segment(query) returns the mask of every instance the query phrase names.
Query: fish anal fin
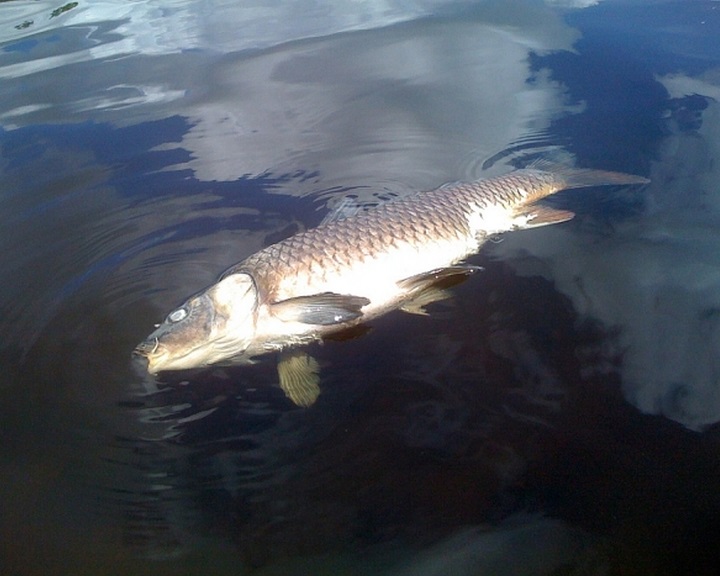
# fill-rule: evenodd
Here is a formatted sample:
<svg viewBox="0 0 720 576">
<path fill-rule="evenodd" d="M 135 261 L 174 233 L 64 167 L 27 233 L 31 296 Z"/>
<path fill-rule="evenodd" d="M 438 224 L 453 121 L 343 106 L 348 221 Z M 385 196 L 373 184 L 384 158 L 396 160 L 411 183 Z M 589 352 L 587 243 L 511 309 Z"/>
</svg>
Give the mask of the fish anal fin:
<svg viewBox="0 0 720 576">
<path fill-rule="evenodd" d="M 433 270 L 409 277 L 398 282 L 398 286 L 407 292 L 407 300 L 400 308 L 405 312 L 422 315 L 428 315 L 424 307 L 429 304 L 447 299 L 451 296 L 447 289 L 464 281 L 471 275 L 482 268 L 477 266 L 467 265 L 456 265 Z"/>
<path fill-rule="evenodd" d="M 532 228 L 560 223 L 570 220 L 575 216 L 574 212 L 537 205 L 533 205 L 520 208 L 515 213 L 516 229 L 523 229 Z"/>
<path fill-rule="evenodd" d="M 295 404 L 302 407 L 309 407 L 316 401 L 320 393 L 319 382 L 319 366 L 316 360 L 307 353 L 296 350 L 288 350 L 280 353 L 277 369 L 280 386 L 288 398 Z"/>
<path fill-rule="evenodd" d="M 370 303 L 369 299 L 364 297 L 326 292 L 317 294 L 296 297 L 273 303 L 270 307 L 272 314 L 284 321 L 291 322 L 297 322 L 314 325 L 329 325 L 345 323 L 356 319 L 362 316 L 362 307 Z"/>
</svg>

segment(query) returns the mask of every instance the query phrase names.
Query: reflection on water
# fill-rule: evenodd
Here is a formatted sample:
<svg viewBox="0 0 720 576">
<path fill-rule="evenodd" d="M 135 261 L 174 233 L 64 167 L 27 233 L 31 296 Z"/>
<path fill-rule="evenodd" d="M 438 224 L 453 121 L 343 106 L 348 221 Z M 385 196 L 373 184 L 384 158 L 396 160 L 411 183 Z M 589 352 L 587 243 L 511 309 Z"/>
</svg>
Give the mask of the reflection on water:
<svg viewBox="0 0 720 576">
<path fill-rule="evenodd" d="M 718 305 L 717 250 L 718 59 L 711 42 L 720 30 L 717 2 L 659 3 L 654 6 L 605 4 L 561 13 L 551 6 L 594 2 L 413 2 L 314 3 L 311 9 L 264 3 L 148 2 L 4 2 L 0 14 L 0 167 L 3 177 L 0 192 L 0 482 L 6 496 L 0 516 L 0 571 L 4 574 L 88 573 L 433 574 L 518 574 L 681 573 L 718 564 L 717 380 Z M 556 200 L 580 214 L 573 224 L 508 236 L 476 259 L 486 270 L 462 285 L 427 318 L 396 313 L 377 320 L 363 336 L 313 347 L 323 367 L 322 395 L 310 410 L 293 408 L 277 385 L 272 357 L 252 365 L 149 378 L 129 357 L 133 346 L 166 311 L 247 254 L 321 221 L 328 208 L 348 194 L 365 203 L 450 181 L 498 173 L 540 154 L 574 160 L 581 165 L 647 174 L 654 180 L 648 190 L 570 193 Z"/>
<path fill-rule="evenodd" d="M 713 160 L 720 149 L 719 134 L 717 63 L 706 60 L 706 38 L 690 23 L 699 21 L 719 30 L 720 17 L 711 3 L 698 3 L 687 13 L 680 4 L 668 4 L 657 16 L 668 28 L 661 27 L 656 33 L 665 45 L 677 40 L 676 35 L 684 29 L 685 48 L 670 65 L 665 58 L 652 67 L 648 66 L 664 54 L 650 51 L 647 33 L 629 41 L 643 57 L 629 64 L 618 48 L 606 50 L 607 39 L 618 31 L 597 24 L 577 45 L 583 49 L 583 56 L 562 53 L 536 59 L 536 67 L 550 66 L 554 77 L 570 87 L 578 99 L 594 104 L 572 121 L 567 117 L 554 121 L 550 131 L 568 135 L 567 147 L 580 157 L 595 156 L 600 150 L 616 165 L 649 165 L 652 184 L 633 210 L 619 211 L 614 220 L 605 223 L 607 230 L 598 230 L 599 220 L 580 228 L 550 229 L 541 242 L 517 244 L 512 236 L 494 254 L 516 258 L 521 272 L 551 276 L 561 291 L 571 297 L 579 311 L 622 329 L 621 345 L 624 350 L 623 381 L 626 397 L 644 412 L 663 414 L 691 428 L 702 429 L 719 421 L 720 400 L 715 352 L 720 334 L 715 312 L 719 304 L 720 280 L 716 272 L 718 245 L 714 233 L 718 220 L 717 196 L 720 177 Z M 589 66 L 584 52 L 612 66 Z M 607 84 L 622 88 L 618 91 L 598 97 Z M 644 19 L 645 11 L 627 13 L 629 21 Z M 618 68 L 632 70 L 632 75 L 617 77 Z M 583 140 L 582 132 L 598 136 Z M 677 73 L 678 66 L 689 73 Z"/>
<path fill-rule="evenodd" d="M 596 374 L 605 375 L 609 368 L 599 364 L 587 378 L 580 375 L 574 355 L 578 340 L 584 341 L 585 371 L 592 365 L 602 335 L 590 326 L 578 333 L 572 329 L 572 313 L 564 300 L 547 309 L 548 298 L 558 300 L 544 281 L 518 281 L 506 270 L 491 265 L 483 287 L 464 287 L 455 303 L 431 320 L 434 330 L 415 339 L 406 336 L 421 332 L 428 319 L 401 316 L 381 323 L 366 338 L 329 344 L 315 351 L 329 369 L 318 404 L 309 410 L 293 410 L 279 389 L 268 386 L 274 376 L 272 362 L 249 369 L 219 369 L 193 378 L 193 385 L 173 379 L 159 384 L 135 407 L 140 418 L 155 425 L 173 445 L 187 450 L 176 453 L 171 463 L 154 453 L 145 459 L 146 464 L 177 490 L 190 491 L 182 505 L 187 515 L 188 501 L 196 504 L 194 521 L 189 527 L 178 521 L 176 509 L 158 494 L 155 513 L 173 519 L 172 526 L 194 535 L 196 525 L 222 526 L 233 538 L 250 564 L 264 566 L 269 560 L 302 554 L 318 554 L 351 545 L 351 549 L 400 540 L 415 546 L 479 521 L 496 522 L 536 497 L 545 462 L 564 436 L 565 414 L 578 404 L 567 382 L 591 384 Z M 553 315 L 566 332 L 547 335 L 542 326 L 546 315 Z"/>
<path fill-rule="evenodd" d="M 274 50 L 249 59 L 241 55 L 216 67 L 212 82 L 218 88 L 214 100 L 188 111 L 195 123 L 182 143 L 196 154 L 190 165 L 201 179 L 224 180 L 236 178 L 238 162 L 255 172 L 263 170 L 269 158 L 274 166 L 305 166 L 322 169 L 325 183 L 336 185 L 357 181 L 370 188 L 386 186 L 408 190 L 440 184 L 449 177 L 477 178 L 482 160 L 528 132 L 541 132 L 552 115 L 562 109 L 557 88 L 538 76 L 535 82 L 527 83 L 527 41 L 501 27 L 473 22 L 438 22 L 417 24 L 335 38 Z M 561 33 L 548 48 L 566 47 L 574 35 Z"/>
</svg>

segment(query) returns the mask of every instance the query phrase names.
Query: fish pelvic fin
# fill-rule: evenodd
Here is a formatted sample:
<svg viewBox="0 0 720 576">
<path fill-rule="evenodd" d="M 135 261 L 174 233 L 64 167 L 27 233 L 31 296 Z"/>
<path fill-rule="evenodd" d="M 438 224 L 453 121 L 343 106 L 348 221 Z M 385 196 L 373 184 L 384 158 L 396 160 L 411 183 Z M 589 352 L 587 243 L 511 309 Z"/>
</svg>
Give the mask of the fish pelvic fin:
<svg viewBox="0 0 720 576">
<path fill-rule="evenodd" d="M 482 268 L 478 266 L 466 265 L 455 265 L 436 269 L 401 280 L 397 283 L 400 288 L 408 292 L 408 299 L 399 309 L 412 314 L 427 315 L 426 306 L 432 303 L 448 299 L 452 296 L 447 289 L 464 281 L 471 275 Z"/>
<path fill-rule="evenodd" d="M 280 357 L 277 366 L 277 370 L 279 378 L 279 384 L 287 397 L 297 406 L 308 407 L 315 403 L 320 393 L 319 380 L 319 365 L 313 357 L 303 351 L 295 350 L 287 350 L 280 353 Z"/>
<path fill-rule="evenodd" d="M 482 267 L 478 266 L 459 264 L 435 269 L 403 279 L 397 282 L 398 286 L 403 289 L 408 291 L 413 295 L 420 292 L 429 286 L 433 286 L 441 284 L 444 288 L 457 284 L 461 282 L 474 273 L 483 269 Z"/>
<path fill-rule="evenodd" d="M 428 316 L 429 314 L 426 309 L 426 306 L 433 303 L 448 300 L 452 297 L 452 293 L 448 290 L 431 286 L 418 296 L 402 305 L 399 309 L 407 313 L 424 316 Z"/>
</svg>

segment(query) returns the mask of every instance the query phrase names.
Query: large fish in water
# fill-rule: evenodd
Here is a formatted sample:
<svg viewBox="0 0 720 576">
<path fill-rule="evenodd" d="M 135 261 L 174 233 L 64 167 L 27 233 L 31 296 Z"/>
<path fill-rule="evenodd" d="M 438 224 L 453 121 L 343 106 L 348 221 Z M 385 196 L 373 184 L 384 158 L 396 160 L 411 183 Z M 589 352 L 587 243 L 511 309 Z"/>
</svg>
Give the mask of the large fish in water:
<svg viewBox="0 0 720 576">
<path fill-rule="evenodd" d="M 147 359 L 148 372 L 196 368 L 219 363 L 239 363 L 269 352 L 280 352 L 278 371 L 280 386 L 294 403 L 305 406 L 312 404 L 319 394 L 317 362 L 297 347 L 358 325 L 397 308 L 422 312 L 422 306 L 443 296 L 437 285 L 452 283 L 471 274 L 478 268 L 460 263 L 478 250 L 488 238 L 503 232 L 560 223 L 572 219 L 574 213 L 539 205 L 535 202 L 564 189 L 608 185 L 642 184 L 649 181 L 639 176 L 597 170 L 562 168 L 542 163 L 497 177 L 470 182 L 448 184 L 433 190 L 414 193 L 343 218 L 332 219 L 311 230 L 301 232 L 257 252 L 224 272 L 216 283 L 182 303 L 134 351 Z"/>
</svg>

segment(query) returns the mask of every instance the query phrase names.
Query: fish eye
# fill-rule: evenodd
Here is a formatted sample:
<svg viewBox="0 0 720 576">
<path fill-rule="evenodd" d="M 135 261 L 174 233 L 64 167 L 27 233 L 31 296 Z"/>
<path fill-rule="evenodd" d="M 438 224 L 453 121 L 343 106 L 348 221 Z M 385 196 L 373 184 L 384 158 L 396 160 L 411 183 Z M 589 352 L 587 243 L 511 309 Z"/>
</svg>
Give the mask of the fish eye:
<svg viewBox="0 0 720 576">
<path fill-rule="evenodd" d="M 181 321 L 186 317 L 188 313 L 185 308 L 179 308 L 168 315 L 168 319 L 171 323 L 175 323 Z"/>
</svg>

